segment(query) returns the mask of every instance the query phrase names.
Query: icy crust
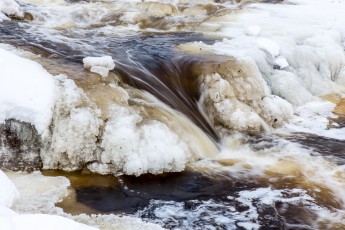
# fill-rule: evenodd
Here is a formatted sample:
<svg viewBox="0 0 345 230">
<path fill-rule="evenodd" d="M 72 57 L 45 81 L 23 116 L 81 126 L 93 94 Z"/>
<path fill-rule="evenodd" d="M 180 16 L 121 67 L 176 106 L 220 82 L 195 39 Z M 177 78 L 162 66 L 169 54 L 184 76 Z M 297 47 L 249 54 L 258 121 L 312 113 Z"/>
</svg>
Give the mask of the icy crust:
<svg viewBox="0 0 345 230">
<path fill-rule="evenodd" d="M 114 215 L 91 215 L 91 216 L 83 214 L 75 216 L 65 213 L 64 213 L 62 209 L 55 206 L 55 204 L 70 195 L 70 183 L 68 179 L 64 177 L 52 177 L 44 176 L 39 172 L 28 173 L 12 172 L 7 172 L 8 177 L 13 181 L 12 186 L 16 186 L 20 193 L 20 197 L 13 202 L 12 210 L 21 214 L 13 218 L 12 214 L 7 209 L 2 220 L 0 216 L 0 223 L 12 220 L 16 223 L 23 220 L 23 224 L 26 223 L 31 227 L 32 222 L 26 220 L 29 218 L 36 222 L 36 225 L 33 229 L 53 229 L 54 226 L 58 229 L 64 228 L 69 229 L 93 229 L 97 228 L 102 230 L 131 229 L 145 230 L 154 229 L 162 229 L 160 226 L 144 222 L 138 218 L 136 218 L 125 216 L 122 217 Z M 72 220 L 89 225 L 94 227 L 89 227 L 85 225 L 81 224 L 76 225 Z M 45 220 L 49 220 L 51 225 L 48 227 L 45 226 Z M 41 228 L 37 223 L 42 223 L 45 228 Z M 49 214 L 44 216 L 40 213 Z M 52 225 L 51 221 L 56 224 Z M 11 190 L 6 190 L 4 191 L 8 192 Z M 19 228 L 23 230 L 27 228 Z"/>
<path fill-rule="evenodd" d="M 110 70 L 114 69 L 115 65 L 114 61 L 111 56 L 104 56 L 102 57 L 87 57 L 83 59 L 83 63 L 85 68 L 90 69 L 91 72 L 97 73 L 101 75 L 103 77 L 107 77 L 109 73 Z"/>
<path fill-rule="evenodd" d="M 17 56 L 0 48 L 0 63 L 1 67 L 0 72 L 0 123 L 4 123 L 8 119 L 16 119 L 16 120 L 30 123 L 34 125 L 39 133 L 42 134 L 48 127 L 51 121 L 56 97 L 57 88 L 54 80 L 48 72 L 35 62 Z"/>
<path fill-rule="evenodd" d="M 172 132 L 167 125 L 157 120 L 143 122 L 143 118 L 138 111 L 132 108 L 127 108 L 113 105 L 111 109 L 112 115 L 110 119 L 105 126 L 101 146 L 104 150 L 100 156 L 100 163 L 95 163 L 89 167 L 93 171 L 101 171 L 105 170 L 106 173 L 122 170 L 126 174 L 133 175 L 139 175 L 145 173 L 152 173 L 154 174 L 173 171 L 174 172 L 184 170 L 185 166 L 191 157 L 191 154 L 187 146 L 176 133 Z"/>
<path fill-rule="evenodd" d="M 21 199 L 27 198 L 26 196 L 22 197 L 19 196 L 19 193 L 16 187 L 10 179 L 0 169 L 0 223 L 1 229 L 7 230 L 14 229 L 54 229 L 58 230 L 63 226 L 64 229 L 73 230 L 93 230 L 97 229 L 86 225 L 78 223 L 72 220 L 59 216 L 50 215 L 44 214 L 18 214 L 14 211 L 10 209 L 18 205 L 18 201 Z M 21 182 L 25 184 L 27 188 L 30 188 L 32 197 L 37 197 L 37 191 L 33 192 L 31 181 L 23 180 Z M 36 177 L 40 175 L 42 178 L 42 174 L 37 173 L 32 174 Z M 30 203 L 27 204 L 21 208 L 25 207 L 29 209 Z M 69 181 L 67 179 L 67 186 L 69 185 Z M 52 203 L 55 209 L 54 203 L 49 202 L 47 203 Z M 44 183 L 45 187 L 48 184 Z M 66 180 L 65 182 L 64 187 L 66 184 Z M 27 185 L 29 182 L 30 186 Z M 29 198 L 27 201 L 31 200 Z"/>
<path fill-rule="evenodd" d="M 194 53 L 222 55 L 230 57 L 237 61 L 243 73 L 225 73 L 214 68 L 214 73 L 201 76 L 203 97 L 201 104 L 206 103 L 205 107 L 208 114 L 215 122 L 235 130 L 248 131 L 263 129 L 263 121 L 268 125 L 274 127 L 280 127 L 292 119 L 292 106 L 296 108 L 317 99 L 318 96 L 331 93 L 344 91 L 345 63 L 344 41 L 345 33 L 343 25 L 343 12 L 345 4 L 340 2 L 322 1 L 294 1 L 295 4 L 249 4 L 236 12 L 213 17 L 200 24 L 197 30 L 204 31 L 208 34 L 224 37 L 222 41 L 209 45 L 199 42 L 191 43 L 178 46 L 181 50 Z M 244 101 L 236 92 L 242 90 L 250 97 L 257 97 L 252 102 Z M 237 80 L 229 80 L 228 74 Z M 230 64 L 230 68 L 238 69 Z M 262 100 L 257 99 L 262 96 Z M 213 31 L 212 28 L 218 28 Z"/>
<path fill-rule="evenodd" d="M 14 16 L 20 18 L 22 18 L 24 15 L 18 3 L 17 3 L 13 0 L 1 0 L 0 3 L 0 22 L 2 22 L 4 20 L 8 20 L 8 17 L 6 16 Z"/>
<path fill-rule="evenodd" d="M 296 109 L 295 114 L 291 122 L 285 126 L 281 129 L 276 130 L 277 133 L 285 134 L 293 132 L 298 133 L 309 133 L 328 138 L 339 140 L 345 140 L 345 127 L 339 128 L 337 123 L 331 123 L 329 119 L 332 118 L 338 118 L 333 112 L 336 104 L 329 102 L 320 100 L 307 103 L 305 105 L 301 106 Z M 329 128 L 330 124 L 334 126 L 334 128 Z"/>
<path fill-rule="evenodd" d="M 2 122 L 0 129 L 1 136 L 0 157 L 1 161 L 6 163 L 5 167 L 14 170 L 30 168 L 59 169 L 71 171 L 87 167 L 94 172 L 111 174 L 122 173 L 133 175 L 148 173 L 178 172 L 184 170 L 186 164 L 202 154 L 199 147 L 184 133 L 182 139 L 173 128 L 168 125 L 169 119 L 165 121 L 148 116 L 143 106 L 128 106 L 129 96 L 125 89 L 113 84 L 105 87 L 118 91 L 120 102 L 108 102 L 101 104 L 102 110 L 95 104 L 94 98 L 76 86 L 75 82 L 62 75 L 53 77 L 36 63 L 19 57 L 0 49 L 0 54 L 4 54 L 0 61 L 9 65 L 7 61 L 12 63 L 21 64 L 21 68 L 12 69 L 6 66 L 2 69 L 0 91 L 0 115 Z M 13 132 L 11 136 L 7 136 L 7 132 Z M 170 113 L 171 119 L 179 119 L 174 117 Z M 18 51 L 18 54 L 26 54 Z M 113 67 L 113 63 L 107 63 Z M 31 148 L 33 144 L 36 148 Z"/>
<path fill-rule="evenodd" d="M 291 104 L 278 96 L 272 95 L 268 86 L 256 65 L 252 60 L 248 59 L 239 60 L 233 59 L 225 62 L 217 64 L 216 68 L 212 67 L 207 71 L 214 72 L 209 74 L 205 70 L 201 77 L 201 98 L 199 102 L 201 106 L 206 112 L 215 126 L 225 127 L 231 130 L 238 131 L 244 131 L 252 133 L 258 133 L 264 131 L 269 131 L 271 127 L 278 128 L 291 120 L 293 113 L 293 109 Z"/>
<path fill-rule="evenodd" d="M 90 101 L 82 90 L 76 86 L 74 82 L 64 76 L 58 76 L 57 79 L 58 94 L 50 130 L 50 135 L 45 139 L 43 141 L 45 145 L 41 151 L 41 155 L 43 163 L 43 167 L 49 169 L 77 170 L 85 166 L 89 162 L 96 160 L 95 153 L 97 146 L 96 144 L 102 123 L 102 120 L 99 118 L 101 114 L 100 110 Z"/>
</svg>

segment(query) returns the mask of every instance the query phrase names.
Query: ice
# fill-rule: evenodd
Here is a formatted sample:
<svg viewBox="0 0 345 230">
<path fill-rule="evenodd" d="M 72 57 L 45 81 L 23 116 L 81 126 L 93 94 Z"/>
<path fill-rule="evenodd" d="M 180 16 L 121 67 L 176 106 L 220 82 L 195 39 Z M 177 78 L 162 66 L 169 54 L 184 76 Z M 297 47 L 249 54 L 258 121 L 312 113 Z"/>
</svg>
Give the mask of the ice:
<svg viewBox="0 0 345 230">
<path fill-rule="evenodd" d="M 257 26 L 248 26 L 246 29 L 246 34 L 250 36 L 257 36 L 259 35 L 261 31 L 261 27 Z"/>
<path fill-rule="evenodd" d="M 69 188 L 70 184 L 69 180 L 67 178 L 60 176 L 56 177 L 44 176 L 39 172 L 28 173 L 20 172 L 7 172 L 8 177 L 10 178 L 18 189 L 21 195 L 14 203 L 12 209 L 22 217 L 11 217 L 14 212 L 7 209 L 5 211 L 6 216 L 1 215 L 4 209 L 0 209 L 0 223 L 8 223 L 8 221 L 13 220 L 16 222 L 22 221 L 31 227 L 33 223 L 26 219 L 30 218 L 37 223 L 35 228 L 28 228 L 31 229 L 53 229 L 54 226 L 58 229 L 64 228 L 69 229 L 93 229 L 97 228 L 103 230 L 130 229 L 142 229 L 140 230 L 163 229 L 158 225 L 147 223 L 137 218 L 127 216 L 107 215 L 88 215 L 84 214 L 73 216 L 63 212 L 63 210 L 55 205 L 57 203 L 69 196 L 71 196 L 72 188 Z M 81 224 L 77 225 L 72 220 L 95 227 L 93 228 Z M 56 223 L 48 227 L 45 225 L 47 221 Z M 47 228 L 40 228 L 39 222 L 40 223 Z M 34 215 L 31 213 L 37 213 Z"/>
<path fill-rule="evenodd" d="M 65 229 L 72 230 L 95 230 L 95 228 L 87 226 L 83 224 L 78 223 L 72 220 L 59 216 L 50 215 L 42 214 L 18 214 L 9 208 L 18 206 L 18 202 L 20 202 L 20 199 L 24 200 L 28 198 L 26 194 L 21 194 L 24 196 L 19 196 L 19 193 L 16 187 L 13 183 L 7 176 L 7 175 L 0 170 L 0 223 L 1 229 L 5 230 L 18 229 L 61 229 L 62 225 Z M 21 180 L 28 188 L 32 186 L 32 180 L 28 181 L 27 182 L 26 178 Z M 34 197 L 38 195 L 36 190 L 36 192 L 31 192 L 31 196 Z M 41 185 L 47 185 L 45 182 Z M 39 176 L 36 172 L 34 175 Z M 52 203 L 53 208 L 55 203 Z M 18 177 L 16 183 L 18 184 Z M 29 202 L 30 198 L 26 201 Z M 23 205 L 21 208 L 25 208 Z M 30 208 L 27 205 L 26 208 Z M 55 200 L 56 203 L 58 200 Z"/>
<path fill-rule="evenodd" d="M 183 170 L 191 157 L 187 144 L 180 139 L 178 135 L 171 131 L 168 126 L 161 122 L 156 120 L 152 120 L 144 122 L 137 110 L 114 105 L 112 108 L 112 117 L 106 124 L 101 145 L 104 150 L 101 154 L 100 159 L 101 164 L 95 163 L 89 169 L 97 171 L 101 170 L 122 171 L 126 174 L 133 175 L 138 175 L 146 173 L 158 174 L 164 172 L 177 172 Z"/>
<path fill-rule="evenodd" d="M 201 92 L 203 92 L 199 103 L 202 104 L 214 125 L 220 125 L 231 130 L 251 132 L 257 133 L 263 131 L 269 131 L 271 127 L 280 127 L 289 121 L 292 117 L 293 113 L 293 109 L 290 103 L 280 97 L 271 94 L 268 86 L 264 80 L 262 75 L 254 62 L 249 59 L 241 59 L 237 60 L 232 60 L 218 65 L 218 68 L 215 69 L 216 73 L 202 76 Z"/>
<path fill-rule="evenodd" d="M 101 75 L 103 77 L 107 77 L 110 70 L 114 69 L 115 68 L 115 64 L 114 61 L 111 56 L 105 56 L 101 57 L 87 57 L 83 59 L 84 67 L 90 69 L 91 72 L 97 73 Z"/>
<path fill-rule="evenodd" d="M 58 89 L 57 99 L 54 112 L 54 116 L 51 125 L 50 136 L 45 139 L 44 142 L 46 146 L 42 150 L 41 155 L 44 168 L 56 169 L 73 170 L 79 169 L 89 162 L 96 160 L 95 151 L 97 147 L 96 144 L 102 122 L 100 118 L 101 113 L 95 104 L 90 101 L 90 100 L 81 89 L 77 87 L 73 80 L 67 79 L 66 76 L 58 76 L 56 80 Z"/>
<path fill-rule="evenodd" d="M 41 134 L 46 131 L 51 121 L 56 98 L 57 88 L 54 80 L 50 74 L 37 63 L 17 56 L 0 48 L 0 83 L 0 123 L 4 123 L 8 119 L 12 118 L 21 121 L 30 123 L 34 125 L 37 131 Z"/>
<path fill-rule="evenodd" d="M 331 102 L 319 100 L 320 101 L 316 101 L 310 102 L 296 109 L 296 114 L 290 123 L 285 125 L 282 129 L 277 130 L 278 133 L 295 132 L 299 132 L 315 134 L 319 136 L 341 140 L 345 140 L 345 128 L 334 128 L 332 129 L 328 128 L 330 122 L 329 118 L 334 118 L 338 117 L 332 113 L 333 109 L 335 108 L 335 104 L 331 103 Z"/>
<path fill-rule="evenodd" d="M 4 20 L 8 20 L 7 16 L 15 16 L 19 18 L 22 18 L 24 15 L 20 8 L 19 4 L 17 3 L 13 0 L 1 0 L 0 3 L 0 22 L 2 22 Z"/>
<path fill-rule="evenodd" d="M 269 39 L 260 37 L 262 38 L 260 38 L 257 39 L 258 48 L 262 49 L 262 50 L 267 52 L 273 57 L 277 57 L 280 53 L 280 46 L 275 42 Z"/>
</svg>

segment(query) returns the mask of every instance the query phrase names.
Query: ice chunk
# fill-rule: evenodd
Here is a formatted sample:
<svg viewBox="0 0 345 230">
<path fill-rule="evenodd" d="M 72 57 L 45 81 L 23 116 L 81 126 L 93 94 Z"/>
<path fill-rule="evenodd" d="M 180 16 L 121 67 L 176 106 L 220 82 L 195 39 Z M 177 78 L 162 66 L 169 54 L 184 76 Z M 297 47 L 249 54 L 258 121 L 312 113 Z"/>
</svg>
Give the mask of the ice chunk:
<svg viewBox="0 0 345 230">
<path fill-rule="evenodd" d="M 280 53 L 280 47 L 277 43 L 272 40 L 265 38 L 262 37 L 257 39 L 258 47 L 263 50 L 267 52 L 273 56 L 271 57 L 275 57 L 279 55 Z"/>
<path fill-rule="evenodd" d="M 278 69 L 283 69 L 289 66 L 289 65 L 285 57 L 281 56 L 278 56 L 275 60 L 274 64 L 278 66 L 280 68 Z"/>
<path fill-rule="evenodd" d="M 87 57 L 83 59 L 84 67 L 90 69 L 91 72 L 97 73 L 104 77 L 108 76 L 109 71 L 113 69 L 114 69 L 115 65 L 114 61 L 111 56 L 104 56 L 102 57 Z"/>
<path fill-rule="evenodd" d="M 248 26 L 246 29 L 246 34 L 250 36 L 257 36 L 259 35 L 261 31 L 261 27 L 257 26 Z"/>
</svg>

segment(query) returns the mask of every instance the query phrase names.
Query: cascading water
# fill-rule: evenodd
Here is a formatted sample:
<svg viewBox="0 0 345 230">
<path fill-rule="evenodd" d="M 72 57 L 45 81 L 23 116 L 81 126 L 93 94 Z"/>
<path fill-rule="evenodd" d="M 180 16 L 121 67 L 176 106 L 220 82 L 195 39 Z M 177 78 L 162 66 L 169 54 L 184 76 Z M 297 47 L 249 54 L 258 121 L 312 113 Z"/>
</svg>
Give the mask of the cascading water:
<svg viewBox="0 0 345 230">
<path fill-rule="evenodd" d="M 135 228 L 204 229 L 341 229 L 345 227 L 345 187 L 344 150 L 345 129 L 343 125 L 344 110 L 345 54 L 344 48 L 345 30 L 342 24 L 345 3 L 301 0 L 279 1 L 203 1 L 171 0 L 167 1 L 107 0 L 88 1 L 46 0 L 20 0 L 18 6 L 11 0 L 0 0 L 0 136 L 0 166 L 14 183 L 23 196 L 14 201 L 12 209 L 19 213 L 45 213 L 63 216 L 102 229 Z M 101 57 L 106 55 L 113 57 L 115 66 L 106 77 L 83 67 L 83 57 Z M 31 172 L 12 172 L 14 169 Z"/>
</svg>

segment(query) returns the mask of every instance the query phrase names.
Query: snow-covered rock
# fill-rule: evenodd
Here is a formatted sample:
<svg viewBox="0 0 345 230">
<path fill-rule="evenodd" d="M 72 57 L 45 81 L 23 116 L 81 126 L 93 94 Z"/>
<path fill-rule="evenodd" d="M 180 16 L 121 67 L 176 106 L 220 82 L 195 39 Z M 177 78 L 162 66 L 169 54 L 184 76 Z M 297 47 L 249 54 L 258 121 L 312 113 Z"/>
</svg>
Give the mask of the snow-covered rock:
<svg viewBox="0 0 345 230">
<path fill-rule="evenodd" d="M 56 95 L 57 88 L 54 80 L 51 75 L 36 62 L 22 58 L 2 49 L 0 49 L 0 114 L 0 124 L 5 122 L 8 119 L 15 119 L 19 121 L 26 122 L 33 124 L 40 135 L 48 128 L 52 118 Z"/>
<path fill-rule="evenodd" d="M 8 20 L 7 16 L 14 16 L 20 18 L 21 18 L 25 15 L 24 14 L 21 10 L 19 4 L 17 3 L 13 0 L 1 0 L 0 3 L 0 22 L 4 20 Z"/>
</svg>

